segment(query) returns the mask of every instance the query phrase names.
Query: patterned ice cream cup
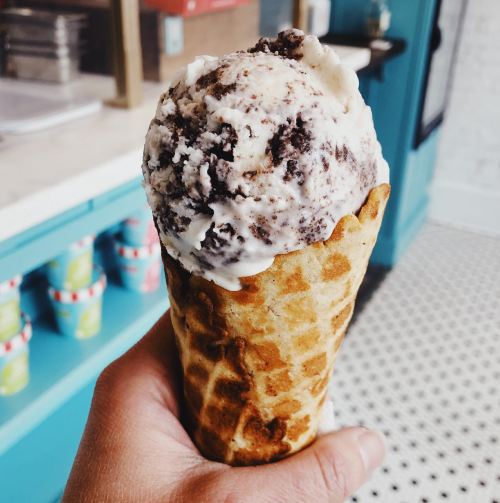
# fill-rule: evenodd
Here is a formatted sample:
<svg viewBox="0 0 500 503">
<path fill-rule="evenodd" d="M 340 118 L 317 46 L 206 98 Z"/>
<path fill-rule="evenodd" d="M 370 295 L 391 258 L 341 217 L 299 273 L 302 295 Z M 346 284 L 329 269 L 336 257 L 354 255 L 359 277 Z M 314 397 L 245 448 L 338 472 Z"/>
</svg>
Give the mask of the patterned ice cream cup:
<svg viewBox="0 0 500 503">
<path fill-rule="evenodd" d="M 22 279 L 22 275 L 18 275 L 10 280 L 0 283 L 0 342 L 6 341 L 19 332 L 21 327 L 20 308 L 20 293 L 19 289 Z"/>
<path fill-rule="evenodd" d="M 46 268 L 48 281 L 51 287 L 61 290 L 77 290 L 87 287 L 91 284 L 93 276 L 93 243 L 96 236 L 90 235 L 77 242 L 70 245 L 68 249 L 52 260 L 48 263 Z"/>
<path fill-rule="evenodd" d="M 8 341 L 0 342 L 0 395 L 5 396 L 14 394 L 25 388 L 29 381 L 29 347 L 28 343 L 32 336 L 32 327 L 29 317 L 22 313 L 20 317 L 21 322 L 19 331 L 12 337 Z"/>
<path fill-rule="evenodd" d="M 57 326 L 60 332 L 64 335 L 80 339 L 87 339 L 96 335 L 101 330 L 102 312 L 102 301 L 103 293 L 106 287 L 106 277 L 102 269 L 98 266 L 94 266 L 93 271 L 93 279 L 90 286 L 76 290 L 59 290 L 49 286 L 49 294 L 53 307 Z"/>
<path fill-rule="evenodd" d="M 151 209 L 147 203 L 141 209 L 121 223 L 121 233 L 123 242 L 129 245 L 137 247 L 142 246 L 149 246 L 154 244 L 159 241 L 158 234 L 153 221 Z"/>
<path fill-rule="evenodd" d="M 120 242 L 116 243 L 117 258 L 122 284 L 127 289 L 139 292 L 146 293 L 154 291 L 159 288 L 161 272 L 161 249 L 159 241 L 147 247 L 137 247 L 129 246 Z"/>
</svg>

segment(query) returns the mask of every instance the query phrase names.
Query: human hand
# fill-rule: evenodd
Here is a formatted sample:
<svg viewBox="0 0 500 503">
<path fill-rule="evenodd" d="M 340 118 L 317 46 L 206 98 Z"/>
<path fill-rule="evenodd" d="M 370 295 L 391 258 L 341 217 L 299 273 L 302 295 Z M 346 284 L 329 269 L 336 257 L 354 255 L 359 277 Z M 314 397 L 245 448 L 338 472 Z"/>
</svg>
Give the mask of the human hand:
<svg viewBox="0 0 500 503">
<path fill-rule="evenodd" d="M 107 367 L 98 379 L 88 420 L 63 498 L 61 503 L 124 503 L 139 502 L 214 503 L 321 502 L 342 503 L 363 484 L 374 469 L 382 463 L 385 453 L 384 441 L 379 434 L 361 427 L 348 428 L 323 436 L 303 451 L 284 460 L 264 466 L 236 468 L 206 460 L 198 451 L 179 421 L 180 414 L 181 374 L 169 312 L 167 312 L 143 339 L 120 358 Z"/>
</svg>

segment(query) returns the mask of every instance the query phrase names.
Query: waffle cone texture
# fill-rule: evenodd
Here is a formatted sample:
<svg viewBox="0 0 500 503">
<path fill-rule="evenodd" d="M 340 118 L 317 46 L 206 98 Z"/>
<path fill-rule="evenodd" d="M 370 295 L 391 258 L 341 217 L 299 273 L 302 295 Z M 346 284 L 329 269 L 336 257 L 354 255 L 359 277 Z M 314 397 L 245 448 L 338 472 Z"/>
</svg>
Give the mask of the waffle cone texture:
<svg viewBox="0 0 500 503">
<path fill-rule="evenodd" d="M 322 408 L 338 351 L 352 315 L 355 299 L 376 240 L 390 191 L 389 185 L 384 184 L 372 190 L 365 204 L 357 216 L 350 214 L 340 220 L 330 238 L 324 242 L 317 242 L 297 251 L 277 256 L 272 266 L 262 273 L 241 279 L 241 291 L 231 292 L 187 271 L 162 248 L 162 254 L 171 304 L 171 315 L 184 375 L 184 392 L 187 429 L 200 452 L 209 459 L 237 466 L 254 465 L 276 461 L 302 449 L 314 441 Z"/>
</svg>

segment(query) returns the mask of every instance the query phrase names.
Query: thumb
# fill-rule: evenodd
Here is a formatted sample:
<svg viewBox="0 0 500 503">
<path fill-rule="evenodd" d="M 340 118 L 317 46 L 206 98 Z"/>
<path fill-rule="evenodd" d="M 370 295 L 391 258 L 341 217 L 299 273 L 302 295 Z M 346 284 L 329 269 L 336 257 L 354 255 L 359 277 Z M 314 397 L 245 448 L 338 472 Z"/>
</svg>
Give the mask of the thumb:
<svg viewBox="0 0 500 503">
<path fill-rule="evenodd" d="M 243 498 L 236 501 L 247 501 L 301 503 L 319 502 L 342 503 L 354 493 L 383 461 L 386 449 L 384 439 L 381 433 L 361 427 L 353 427 L 337 431 L 320 438 L 305 450 L 282 461 L 265 466 L 241 469 L 233 472 L 239 482 L 233 486 Z"/>
</svg>

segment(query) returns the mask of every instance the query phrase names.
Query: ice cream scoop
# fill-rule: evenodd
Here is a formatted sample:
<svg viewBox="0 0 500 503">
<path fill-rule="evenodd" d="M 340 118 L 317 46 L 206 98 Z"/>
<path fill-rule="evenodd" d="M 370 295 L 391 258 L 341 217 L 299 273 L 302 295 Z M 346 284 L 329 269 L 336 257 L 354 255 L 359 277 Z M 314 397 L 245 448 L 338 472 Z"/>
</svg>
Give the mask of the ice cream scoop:
<svg viewBox="0 0 500 503">
<path fill-rule="evenodd" d="M 276 40 L 262 39 L 251 49 L 219 58 L 202 56 L 178 72 L 167 91 L 161 98 L 147 134 L 143 162 L 144 184 L 166 251 L 187 270 L 233 292 L 240 289 L 239 278 L 254 275 L 269 268 L 277 255 L 301 249 L 312 243 L 328 239 L 341 218 L 360 209 L 372 188 L 388 182 L 388 167 L 376 138 L 371 112 L 360 96 L 356 72 L 341 63 L 335 51 L 320 44 L 315 36 L 307 36 L 297 30 L 281 32 Z"/>
<path fill-rule="evenodd" d="M 381 155 L 370 111 L 361 98 L 355 73 L 341 63 L 335 52 L 295 29 L 281 33 L 276 40 L 261 39 L 254 48 L 219 59 L 203 56 L 180 71 L 160 101 L 146 138 L 143 167 L 144 184 L 163 246 L 162 255 L 171 307 L 170 313 L 183 372 L 185 426 L 199 451 L 207 458 L 236 466 L 268 463 L 293 454 L 334 428 L 332 404 L 326 397 L 330 378 L 380 226 L 389 194 L 388 167 Z"/>
</svg>

